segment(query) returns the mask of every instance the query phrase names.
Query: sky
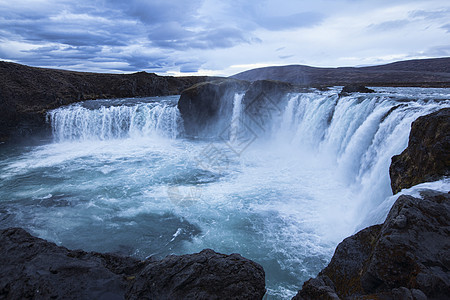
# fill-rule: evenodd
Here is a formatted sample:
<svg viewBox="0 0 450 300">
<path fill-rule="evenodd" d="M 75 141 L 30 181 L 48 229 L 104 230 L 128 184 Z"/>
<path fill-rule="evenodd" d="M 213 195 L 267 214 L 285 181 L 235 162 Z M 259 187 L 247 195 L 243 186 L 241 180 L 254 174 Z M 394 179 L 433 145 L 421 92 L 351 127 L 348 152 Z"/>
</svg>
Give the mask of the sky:
<svg viewBox="0 0 450 300">
<path fill-rule="evenodd" d="M 0 0 L 0 60 L 15 62 L 32 66 L 94 72 L 129 73 L 140 71 L 154 72 L 160 75 L 206 75 L 227 76 L 257 67 L 299 64 L 321 67 L 357 66 L 376 65 L 401 60 L 450 56 L 450 1 L 446 0 L 266 0 L 98 0 Z"/>
</svg>

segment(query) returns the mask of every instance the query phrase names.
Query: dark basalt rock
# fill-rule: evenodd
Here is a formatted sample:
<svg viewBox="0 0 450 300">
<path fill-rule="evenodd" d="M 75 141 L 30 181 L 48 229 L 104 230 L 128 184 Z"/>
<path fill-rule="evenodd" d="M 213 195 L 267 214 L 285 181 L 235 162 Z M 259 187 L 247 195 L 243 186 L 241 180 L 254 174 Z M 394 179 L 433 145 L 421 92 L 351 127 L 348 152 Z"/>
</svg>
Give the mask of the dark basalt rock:
<svg viewBox="0 0 450 300">
<path fill-rule="evenodd" d="M 267 80 L 261 80 L 252 82 L 245 94 L 242 102 L 244 113 L 244 118 L 243 122 L 252 130 L 249 134 L 258 136 L 263 135 L 268 129 L 266 125 L 271 123 L 270 121 L 274 116 L 282 114 L 284 107 L 283 101 L 287 101 L 286 96 L 289 93 L 304 91 L 304 89 L 286 82 Z"/>
<path fill-rule="evenodd" d="M 110 74 L 78 72 L 30 67 L 18 64 L 0 61 L 0 141 L 5 141 L 13 137 L 31 135 L 45 128 L 45 111 L 76 102 L 91 99 L 158 96 L 180 94 L 182 90 L 197 83 L 214 79 L 210 77 L 181 77 L 159 76 L 152 73 L 140 72 L 132 74 Z"/>
<path fill-rule="evenodd" d="M 185 133 L 189 136 L 208 136 L 211 130 L 221 133 L 229 123 L 232 113 L 234 97 L 235 93 L 243 92 L 248 88 L 249 82 L 232 79 L 223 79 L 214 81 L 200 83 L 184 90 L 181 94 L 178 104 L 179 110 L 184 122 Z"/>
<path fill-rule="evenodd" d="M 267 80 L 259 80 L 251 83 L 244 97 L 243 102 L 245 105 L 249 105 L 262 94 L 266 97 L 270 98 L 271 102 L 277 103 L 279 102 L 279 98 L 287 93 L 292 92 L 297 92 L 305 90 L 299 87 L 289 83 L 279 81 Z"/>
<path fill-rule="evenodd" d="M 263 268 L 259 265 L 242 257 L 238 254 L 227 255 L 219 254 L 210 249 L 206 249 L 197 254 L 177 256 L 169 256 L 160 261 L 149 263 L 139 274 L 133 284 L 128 290 L 129 299 L 262 299 L 265 293 L 265 276 Z"/>
<path fill-rule="evenodd" d="M 128 257 L 77 250 L 73 251 L 32 236 L 21 228 L 10 228 L 0 232 L 0 299 L 146 299 L 261 299 L 265 292 L 265 275 L 261 266 L 236 254 L 228 255 L 219 254 L 211 250 L 205 250 L 200 253 L 180 256 L 169 256 L 162 260 L 149 259 L 144 262 Z"/>
<path fill-rule="evenodd" d="M 90 253 L 79 251 L 72 251 L 32 236 L 24 230 L 19 228 L 12 228 L 1 231 L 0 238 L 0 294 L 0 298 L 13 299 L 48 299 L 52 298 L 65 299 L 123 299 L 125 295 L 125 289 L 127 285 L 126 277 L 134 274 L 143 267 L 143 263 L 131 258 L 126 258 L 108 254 Z"/>
<path fill-rule="evenodd" d="M 412 123 L 408 146 L 401 154 L 393 157 L 390 168 L 391 187 L 394 194 L 404 188 L 408 188 L 420 183 L 424 182 L 437 180 L 444 176 L 450 176 L 450 108 L 445 108 L 438 111 L 419 118 Z"/>
<path fill-rule="evenodd" d="M 305 282 L 302 289 L 293 299 L 428 299 L 446 299 L 450 293 L 450 241 L 449 237 L 450 227 L 450 194 L 431 191 L 426 191 L 422 193 L 423 199 L 402 195 L 396 201 L 383 224 L 369 227 L 346 239 L 339 244 L 329 265 L 319 273 L 318 277 Z"/>
<path fill-rule="evenodd" d="M 347 96 L 353 93 L 374 93 L 375 91 L 366 87 L 362 85 L 347 85 L 345 86 L 344 86 L 339 94 L 340 97 L 345 96 Z"/>
</svg>

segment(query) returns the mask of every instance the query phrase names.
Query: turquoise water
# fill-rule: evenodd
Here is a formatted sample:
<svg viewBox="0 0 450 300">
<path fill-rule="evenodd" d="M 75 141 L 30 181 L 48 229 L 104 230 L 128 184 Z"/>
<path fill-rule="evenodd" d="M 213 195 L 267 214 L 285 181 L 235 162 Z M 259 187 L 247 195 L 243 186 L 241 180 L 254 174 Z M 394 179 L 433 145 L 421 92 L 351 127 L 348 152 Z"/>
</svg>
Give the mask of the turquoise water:
<svg viewBox="0 0 450 300">
<path fill-rule="evenodd" d="M 240 130 L 253 126 L 245 119 L 240 94 L 229 100 L 235 104 L 229 138 L 195 139 L 183 137 L 183 126 L 176 104 L 178 97 L 170 97 L 90 101 L 58 109 L 48 115 L 53 128 L 53 139 L 36 146 L 2 145 L 0 149 L 0 227 L 20 226 L 41 237 L 70 248 L 79 248 L 89 251 L 112 252 L 144 258 L 196 252 L 208 247 L 223 253 L 239 253 L 263 265 L 265 270 L 269 298 L 285 298 L 293 296 L 305 280 L 315 275 L 328 263 L 338 242 L 363 226 L 381 222 L 390 207 L 380 206 L 391 195 L 387 170 L 392 155 L 400 153 L 406 146 L 411 122 L 419 116 L 450 105 L 447 89 L 379 89 L 377 94 L 352 96 L 338 99 L 335 91 L 300 94 L 280 95 L 281 113 L 273 117 L 263 131 L 250 131 L 256 135 L 239 135 Z M 377 218 L 371 218 L 371 212 L 377 208 L 382 211 Z"/>
</svg>

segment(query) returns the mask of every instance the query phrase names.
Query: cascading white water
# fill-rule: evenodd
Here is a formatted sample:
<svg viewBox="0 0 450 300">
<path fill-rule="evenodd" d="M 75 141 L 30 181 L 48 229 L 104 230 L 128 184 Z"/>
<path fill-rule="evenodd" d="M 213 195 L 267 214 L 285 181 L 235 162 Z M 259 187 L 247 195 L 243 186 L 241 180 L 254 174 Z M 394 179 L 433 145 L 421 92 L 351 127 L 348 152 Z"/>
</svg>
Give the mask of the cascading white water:
<svg viewBox="0 0 450 300">
<path fill-rule="evenodd" d="M 103 100 L 104 105 L 91 107 L 89 105 L 93 102 L 86 102 L 83 104 L 76 104 L 49 111 L 48 118 L 52 126 L 54 138 L 58 141 L 91 140 L 106 140 L 154 135 L 158 135 L 172 138 L 176 138 L 182 130 L 182 124 L 179 112 L 174 103 L 166 103 L 150 102 L 146 103 L 141 100 L 136 103 L 132 103 L 137 99 L 125 99 L 111 106 Z"/>
<path fill-rule="evenodd" d="M 390 189 L 389 168 L 391 157 L 401 152 L 407 145 L 411 123 L 420 116 L 450 105 L 448 98 L 432 100 L 412 99 L 406 102 L 404 98 L 399 101 L 393 95 L 385 94 L 362 95 L 358 94 L 340 98 L 334 93 L 291 94 L 280 119 L 274 121 L 271 131 L 272 139 L 288 147 L 299 149 L 299 153 L 305 152 L 312 153 L 322 161 L 326 161 L 330 168 L 338 171 L 337 176 L 342 177 L 351 190 L 357 191 L 355 203 L 359 203 L 358 208 L 358 215 L 354 221 L 357 229 L 366 224 L 364 218 L 391 193 Z"/>
<path fill-rule="evenodd" d="M 280 95 L 279 99 L 270 99 L 278 108 L 264 123 L 264 129 L 249 117 L 244 94 L 235 94 L 232 112 L 222 115 L 229 131 L 211 132 L 218 139 L 184 139 L 182 122 L 176 105 L 177 97 L 89 101 L 57 109 L 48 113 L 56 143 L 2 153 L 0 164 L 0 200 L 0 213 L 0 227 L 21 226 L 42 237 L 71 248 L 81 248 L 85 250 L 118 252 L 143 258 L 153 255 L 160 257 L 170 254 L 186 254 L 210 248 L 223 253 L 237 252 L 264 265 L 269 297 L 283 299 L 293 296 L 305 280 L 319 272 L 331 257 L 336 246 L 342 239 L 364 226 L 382 222 L 392 203 L 388 170 L 391 156 L 398 154 L 406 147 L 411 123 L 418 117 L 450 105 L 449 89 L 422 89 L 378 88 L 375 94 L 359 94 L 338 98 L 337 90 Z M 445 180 L 431 186 L 448 191 L 450 182 Z"/>
<path fill-rule="evenodd" d="M 238 137 L 239 131 L 239 127 L 241 122 L 242 106 L 242 102 L 243 96 L 246 94 L 242 93 L 236 93 L 234 96 L 233 104 L 233 108 L 231 121 L 230 128 L 230 140 L 233 141 L 237 139 Z"/>
</svg>

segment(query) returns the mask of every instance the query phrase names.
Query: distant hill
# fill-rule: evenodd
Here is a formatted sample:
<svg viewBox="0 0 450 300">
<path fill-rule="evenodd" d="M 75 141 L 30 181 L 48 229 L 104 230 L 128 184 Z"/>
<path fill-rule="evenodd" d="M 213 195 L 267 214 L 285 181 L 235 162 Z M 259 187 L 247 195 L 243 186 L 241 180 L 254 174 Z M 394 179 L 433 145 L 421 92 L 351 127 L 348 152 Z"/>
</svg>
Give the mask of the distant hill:
<svg viewBox="0 0 450 300">
<path fill-rule="evenodd" d="M 237 79 L 250 81 L 263 80 L 265 79 L 282 81 L 305 86 L 330 86 L 339 85 L 360 84 L 372 86 L 409 86 L 432 87 L 450 87 L 450 57 L 445 58 L 427 59 L 401 61 L 383 65 L 364 67 L 321 68 L 299 65 L 277 66 L 253 69 L 235 75 L 230 77 Z"/>
</svg>

